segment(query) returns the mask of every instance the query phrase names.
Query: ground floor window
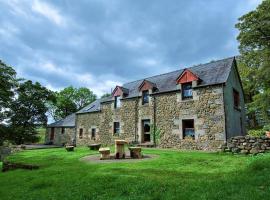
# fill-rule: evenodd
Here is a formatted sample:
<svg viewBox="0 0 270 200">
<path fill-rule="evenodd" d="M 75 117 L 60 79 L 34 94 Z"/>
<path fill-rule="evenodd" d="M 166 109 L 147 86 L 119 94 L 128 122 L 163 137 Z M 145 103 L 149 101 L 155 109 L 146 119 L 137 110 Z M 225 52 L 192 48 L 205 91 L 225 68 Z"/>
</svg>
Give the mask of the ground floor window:
<svg viewBox="0 0 270 200">
<path fill-rule="evenodd" d="M 120 134 L 120 123 L 118 122 L 114 122 L 114 132 L 113 132 L 115 136 L 119 136 Z"/>
<path fill-rule="evenodd" d="M 81 127 L 79 130 L 79 137 L 80 139 L 83 138 L 83 129 Z"/>
<path fill-rule="evenodd" d="M 194 119 L 184 119 L 186 120 L 182 120 L 183 134 L 183 138 L 190 137 L 194 139 L 195 139 L 194 121 Z"/>
<path fill-rule="evenodd" d="M 149 142 L 151 141 L 150 130 L 150 120 L 142 120 L 143 136 L 143 142 Z"/>
<path fill-rule="evenodd" d="M 96 136 L 96 129 L 94 128 L 92 128 L 91 135 L 91 139 L 94 140 L 95 140 Z"/>
<path fill-rule="evenodd" d="M 65 128 L 62 127 L 61 132 L 63 134 L 65 134 Z"/>
</svg>

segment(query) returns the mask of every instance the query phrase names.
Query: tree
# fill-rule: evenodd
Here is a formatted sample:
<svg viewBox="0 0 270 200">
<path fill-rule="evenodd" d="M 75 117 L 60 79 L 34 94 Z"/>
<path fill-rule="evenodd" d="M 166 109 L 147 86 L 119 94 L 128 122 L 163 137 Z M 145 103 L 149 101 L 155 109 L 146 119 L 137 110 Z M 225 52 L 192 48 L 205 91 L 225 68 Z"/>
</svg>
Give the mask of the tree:
<svg viewBox="0 0 270 200">
<path fill-rule="evenodd" d="M 53 101 L 48 102 L 47 106 L 49 107 L 49 111 L 50 115 L 55 119 L 53 120 L 58 120 L 64 118 L 69 115 L 77 111 L 96 100 L 96 96 L 92 91 L 87 88 L 83 87 L 79 88 L 75 88 L 71 86 L 64 89 L 59 92 L 55 92 L 55 100 Z"/>
<path fill-rule="evenodd" d="M 270 100 L 270 31 L 270 0 L 265 0 L 258 6 L 256 10 L 250 12 L 239 18 L 239 22 L 236 26 L 240 32 L 237 38 L 240 43 L 239 48 L 241 54 L 240 61 L 239 69 L 241 77 L 243 81 L 244 89 L 246 96 L 248 111 L 249 116 L 255 117 L 256 113 L 260 113 L 264 121 L 269 122 Z M 251 126 L 255 126 L 258 124 L 255 123 Z"/>
<path fill-rule="evenodd" d="M 12 101 L 12 99 L 14 95 L 14 88 L 17 82 L 15 70 L 11 67 L 7 66 L 5 63 L 0 60 L 0 89 L 1 87 L 0 94 L 0 123 L 7 119 L 9 112 L 10 105 Z"/>
<path fill-rule="evenodd" d="M 112 95 L 110 93 L 106 93 L 102 95 L 101 98 L 111 97 L 110 96 Z"/>
<path fill-rule="evenodd" d="M 12 103 L 12 108 L 11 106 L 12 114 L 10 120 L 10 125 L 12 132 L 9 139 L 13 141 L 17 144 L 21 144 L 27 142 L 33 142 L 37 141 L 37 134 L 36 127 L 39 125 L 47 125 L 47 118 L 46 113 L 48 109 L 46 106 L 46 102 L 54 97 L 51 92 L 46 88 L 42 86 L 38 82 L 34 83 L 31 81 L 22 81 L 16 90 L 16 97 Z"/>
<path fill-rule="evenodd" d="M 7 119 L 9 118 L 11 113 L 10 109 L 11 105 L 14 95 L 14 87 L 15 89 L 17 83 L 16 74 L 15 70 L 11 67 L 6 65 L 5 63 L 0 60 L 0 146 L 2 145 L 4 141 L 8 139 L 10 134 L 10 130 L 6 123 L 7 123 Z"/>
</svg>

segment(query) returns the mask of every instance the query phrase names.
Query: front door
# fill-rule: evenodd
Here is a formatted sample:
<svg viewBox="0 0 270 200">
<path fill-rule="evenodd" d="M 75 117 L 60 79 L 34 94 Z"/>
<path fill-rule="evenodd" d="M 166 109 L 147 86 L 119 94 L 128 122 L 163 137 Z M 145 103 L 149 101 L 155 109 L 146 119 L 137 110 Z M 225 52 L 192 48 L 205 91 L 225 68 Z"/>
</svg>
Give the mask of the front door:
<svg viewBox="0 0 270 200">
<path fill-rule="evenodd" d="M 54 139 L 54 128 L 55 127 L 51 128 L 50 139 L 50 141 L 53 141 Z"/>
<path fill-rule="evenodd" d="M 150 132 L 150 120 L 142 120 L 142 137 L 143 135 L 142 140 L 142 142 L 149 142 L 151 141 Z"/>
</svg>

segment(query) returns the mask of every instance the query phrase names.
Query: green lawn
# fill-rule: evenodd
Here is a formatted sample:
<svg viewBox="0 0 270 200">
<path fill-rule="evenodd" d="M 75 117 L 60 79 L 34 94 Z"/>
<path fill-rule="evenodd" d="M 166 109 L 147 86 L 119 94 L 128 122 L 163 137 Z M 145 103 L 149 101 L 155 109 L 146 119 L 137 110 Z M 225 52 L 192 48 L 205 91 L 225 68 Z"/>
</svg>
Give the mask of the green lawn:
<svg viewBox="0 0 270 200">
<path fill-rule="evenodd" d="M 9 157 L 9 160 L 26 163 L 38 164 L 42 167 L 36 171 L 17 170 L 4 173 L 0 172 L 0 199 L 21 199 L 35 199 L 39 200 L 60 199 L 113 199 L 117 200 L 122 199 L 181 199 L 185 200 L 190 199 L 237 199 L 254 200 L 270 199 L 270 154 L 255 157 L 201 152 L 185 152 L 166 150 L 145 149 L 144 153 L 158 154 L 160 156 L 152 160 L 134 163 L 122 163 L 90 164 L 79 161 L 79 158 L 96 152 L 90 151 L 86 148 L 76 148 L 75 152 L 67 152 L 62 148 L 58 149 L 32 150 L 22 152 Z"/>
</svg>

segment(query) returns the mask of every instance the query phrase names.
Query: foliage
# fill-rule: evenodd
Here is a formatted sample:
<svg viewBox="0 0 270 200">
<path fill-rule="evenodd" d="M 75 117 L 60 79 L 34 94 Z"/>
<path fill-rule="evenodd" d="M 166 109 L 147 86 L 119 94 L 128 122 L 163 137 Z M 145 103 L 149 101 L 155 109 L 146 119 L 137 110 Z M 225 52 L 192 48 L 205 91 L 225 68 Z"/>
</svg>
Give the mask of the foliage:
<svg viewBox="0 0 270 200">
<path fill-rule="evenodd" d="M 58 120 L 64 118 L 69 115 L 77 111 L 96 100 L 96 96 L 92 91 L 87 88 L 83 87 L 79 88 L 75 88 L 71 86 L 64 89 L 59 92 L 55 92 L 54 95 L 55 95 L 55 99 L 54 100 L 47 103 L 47 105 L 49 109 L 49 114 L 55 119 L 53 120 Z"/>
<path fill-rule="evenodd" d="M 110 93 L 106 93 L 102 95 L 101 98 L 111 97 L 110 96 L 112 95 Z"/>
<path fill-rule="evenodd" d="M 0 104 L 0 123 L 7 118 L 10 113 L 9 112 L 10 105 L 12 101 L 13 95 L 14 97 L 14 92 L 13 90 L 16 85 L 17 80 L 16 78 L 16 74 L 15 70 L 11 67 L 7 66 L 5 63 L 0 60 Z"/>
<path fill-rule="evenodd" d="M 154 141 L 154 144 L 157 145 L 158 145 L 160 141 L 161 131 L 158 127 L 153 124 L 150 124 L 150 129 L 151 141 Z"/>
<path fill-rule="evenodd" d="M 253 136 L 258 136 L 256 137 L 263 136 L 265 135 L 265 131 L 261 129 L 250 129 L 252 130 L 248 130 L 248 135 Z"/>
<path fill-rule="evenodd" d="M 80 158 L 92 154 L 96 154 L 96 151 L 91 151 L 87 148 L 75 148 L 74 152 L 68 152 L 63 148 L 57 148 L 55 149 L 29 150 L 14 154 L 7 158 L 10 161 L 41 166 L 39 170 L 28 171 L 20 170 L 16 170 L 5 173 L 0 173 L 0 190 L 1 198 L 7 200 L 44 199 L 64 199 L 68 200 L 97 199 L 113 199 L 126 200 L 124 199 L 148 200 L 161 199 L 166 200 L 187 199 L 191 200 L 196 199 L 221 199 L 225 200 L 234 199 L 257 200 L 266 199 L 270 194 L 269 183 L 270 185 L 270 176 L 268 172 L 270 171 L 270 153 L 259 157 L 199 152 L 194 151 L 192 152 L 172 150 L 143 149 L 143 155 L 154 154 L 158 156 L 151 160 L 130 163 L 124 162 L 97 164 L 93 163 L 91 164 L 80 161 Z M 18 183 L 22 183 L 18 188 Z"/>
<path fill-rule="evenodd" d="M 38 138 L 37 137 L 36 125 L 47 125 L 47 118 L 46 113 L 47 111 L 46 102 L 54 97 L 50 91 L 38 83 L 32 83 L 32 81 L 25 81 L 21 82 L 16 90 L 16 98 L 13 100 L 11 110 L 12 110 L 12 114 L 10 118 L 10 126 L 12 130 L 11 138 L 9 138 L 17 144 L 21 144 L 25 142 L 36 142 Z"/>
<path fill-rule="evenodd" d="M 264 120 L 269 122 L 270 118 L 269 112 L 270 108 L 270 38 L 270 11 L 270 0 L 265 0 L 258 6 L 256 10 L 250 12 L 239 18 L 239 22 L 236 26 L 240 32 L 237 38 L 240 43 L 239 49 L 241 54 L 240 58 L 240 62 L 239 69 L 243 83 L 244 89 L 246 96 L 248 111 L 249 118 L 251 118 L 253 123 L 250 125 L 253 127 L 259 126 L 256 122 L 256 113 L 259 113 Z"/>
<path fill-rule="evenodd" d="M 270 124 L 266 125 L 263 127 L 263 130 L 268 131 L 270 131 Z"/>
</svg>

